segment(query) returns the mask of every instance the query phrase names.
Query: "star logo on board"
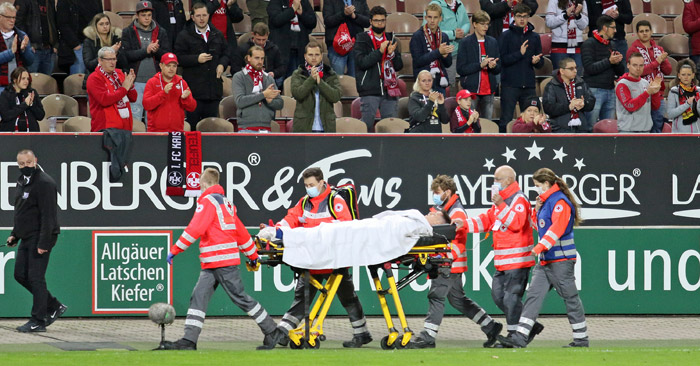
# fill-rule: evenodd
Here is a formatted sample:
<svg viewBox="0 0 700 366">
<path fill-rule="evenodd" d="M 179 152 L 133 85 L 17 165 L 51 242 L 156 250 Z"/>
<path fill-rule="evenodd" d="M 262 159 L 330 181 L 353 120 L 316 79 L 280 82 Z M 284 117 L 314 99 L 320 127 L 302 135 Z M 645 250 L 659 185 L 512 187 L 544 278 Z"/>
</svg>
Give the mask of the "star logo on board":
<svg viewBox="0 0 700 366">
<path fill-rule="evenodd" d="M 582 168 L 586 166 L 583 162 L 584 159 L 576 159 L 575 157 L 576 164 L 575 162 L 574 167 L 581 171 Z"/>
<path fill-rule="evenodd" d="M 529 152 L 529 155 L 528 160 L 530 160 L 534 158 L 536 158 L 541 161 L 540 152 L 545 149 L 542 147 L 537 146 L 536 141 L 533 141 L 533 143 L 531 147 L 525 147 L 524 149 Z"/>
<path fill-rule="evenodd" d="M 563 162 L 564 157 L 568 156 L 569 155 L 563 152 L 563 147 L 559 147 L 561 148 L 559 150 L 553 149 L 555 155 L 553 159 L 554 160 L 559 160 L 562 164 Z"/>
<path fill-rule="evenodd" d="M 485 159 L 485 164 L 482 166 L 485 167 L 490 172 L 491 169 L 496 167 L 495 166 L 493 163 L 494 159 Z"/>
<path fill-rule="evenodd" d="M 514 155 L 516 151 L 516 149 L 514 149 L 512 150 L 507 147 L 506 148 L 506 152 L 502 154 L 500 154 L 506 158 L 506 163 L 507 163 L 511 160 L 517 160 Z"/>
</svg>

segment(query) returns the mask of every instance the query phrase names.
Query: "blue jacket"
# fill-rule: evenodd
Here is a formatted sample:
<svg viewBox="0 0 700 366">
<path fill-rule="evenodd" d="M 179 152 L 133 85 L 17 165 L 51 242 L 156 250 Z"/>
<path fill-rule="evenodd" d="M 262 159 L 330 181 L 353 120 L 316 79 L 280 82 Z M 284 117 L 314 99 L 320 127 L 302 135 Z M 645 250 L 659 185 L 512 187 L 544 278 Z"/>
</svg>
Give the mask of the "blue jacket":
<svg viewBox="0 0 700 366">
<path fill-rule="evenodd" d="M 572 260 L 576 260 L 576 249 L 574 241 L 573 227 L 574 223 L 574 215 L 572 214 L 570 218 L 565 232 L 550 249 L 542 253 L 544 257 L 540 256 L 541 259 L 547 262 L 565 259 Z M 540 239 L 546 234 L 552 224 L 551 216 L 557 202 L 564 200 L 571 208 L 573 214 L 575 208 L 563 192 L 557 190 L 547 198 L 538 212 L 537 217 L 537 226 Z"/>
<path fill-rule="evenodd" d="M 539 34 L 534 31 L 534 26 L 529 22 L 526 31 L 512 23 L 509 29 L 503 33 L 499 39 L 499 44 L 502 68 L 502 73 L 501 82 L 503 87 L 520 88 L 535 88 L 535 76 L 534 67 L 539 68 L 543 67 L 545 58 L 541 57 L 539 62 L 533 66 L 531 61 L 533 56 L 543 53 Z M 520 47 L 527 39 L 528 47 L 524 55 L 520 51 Z"/>
<path fill-rule="evenodd" d="M 422 27 L 414 33 L 411 39 L 409 47 L 413 61 L 413 73 L 415 78 L 421 70 L 426 70 L 430 71 L 430 66 L 431 62 L 437 59 L 441 63 L 440 67 L 446 78 L 448 76 L 446 68 L 451 66 L 452 62 L 452 55 L 450 54 L 443 58 L 438 49 L 428 52 L 428 47 L 425 39 L 425 35 L 423 31 L 423 27 Z M 444 43 L 450 44 L 449 38 L 445 32 L 441 32 L 442 34 L 441 38 Z M 440 78 L 434 78 L 433 88 L 440 88 Z"/>
<path fill-rule="evenodd" d="M 481 81 L 481 66 L 480 47 L 476 35 L 473 34 L 460 40 L 460 46 L 457 61 L 456 71 L 461 76 L 460 84 L 462 88 L 474 93 L 478 91 Z M 497 40 L 491 36 L 485 35 L 485 49 L 487 57 L 500 58 L 500 54 Z M 496 78 L 495 76 L 501 73 L 501 61 L 499 60 L 495 69 L 487 68 L 492 94 L 498 89 Z"/>
</svg>

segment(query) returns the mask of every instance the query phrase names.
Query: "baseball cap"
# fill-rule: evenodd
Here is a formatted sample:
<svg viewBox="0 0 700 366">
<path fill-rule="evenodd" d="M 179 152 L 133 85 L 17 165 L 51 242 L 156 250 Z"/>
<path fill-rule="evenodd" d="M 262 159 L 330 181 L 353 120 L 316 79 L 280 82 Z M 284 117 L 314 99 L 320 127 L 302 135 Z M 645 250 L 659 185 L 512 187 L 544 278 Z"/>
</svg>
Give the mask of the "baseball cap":
<svg viewBox="0 0 700 366">
<path fill-rule="evenodd" d="M 456 96 L 456 100 L 458 101 L 462 99 L 467 98 L 476 99 L 476 94 L 469 91 L 465 89 L 464 89 L 460 91 L 459 91 Z"/>
<path fill-rule="evenodd" d="M 153 11 L 153 9 L 152 5 L 150 1 L 139 1 L 136 6 L 136 11 L 137 13 L 141 11 L 148 10 Z"/>
<path fill-rule="evenodd" d="M 179 63 L 177 57 L 174 53 L 172 53 L 168 52 L 170 53 L 165 53 L 161 58 L 160 62 L 164 64 L 168 64 L 169 63 L 174 62 L 179 65 Z"/>
</svg>

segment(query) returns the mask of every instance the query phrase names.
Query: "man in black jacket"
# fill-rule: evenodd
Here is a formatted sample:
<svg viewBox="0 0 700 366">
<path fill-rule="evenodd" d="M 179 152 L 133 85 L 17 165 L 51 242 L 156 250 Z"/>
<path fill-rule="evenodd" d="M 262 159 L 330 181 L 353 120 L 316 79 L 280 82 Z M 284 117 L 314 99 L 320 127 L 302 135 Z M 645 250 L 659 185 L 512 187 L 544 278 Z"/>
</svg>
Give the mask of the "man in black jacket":
<svg viewBox="0 0 700 366">
<path fill-rule="evenodd" d="M 243 54 L 238 48 L 237 39 L 233 24 L 241 22 L 244 18 L 242 10 L 238 5 L 238 1 L 245 1 L 243 0 L 195 0 L 194 3 L 200 2 L 206 5 L 210 19 L 210 24 L 215 28 L 221 32 L 227 43 L 228 57 L 230 64 L 232 73 L 236 72 L 245 66 Z"/>
<path fill-rule="evenodd" d="M 82 44 L 85 38 L 83 31 L 95 15 L 103 12 L 102 0 L 58 0 L 56 7 L 57 28 L 59 32 L 58 61 L 58 66 L 64 70 L 68 70 L 70 74 L 81 73 L 85 73 L 85 68 L 82 56 Z"/>
<path fill-rule="evenodd" d="M 269 28 L 265 23 L 259 22 L 253 27 L 252 36 L 240 49 L 245 55 L 254 44 L 264 49 L 265 54 L 264 65 L 264 69 L 270 77 L 274 78 L 278 89 L 281 89 L 284 81 L 284 76 L 286 72 L 287 65 L 283 63 L 281 54 L 278 46 L 268 39 L 269 37 Z M 241 70 L 232 70 L 230 71 L 234 74 Z"/>
<path fill-rule="evenodd" d="M 558 70 L 551 82 L 546 85 L 543 95 L 542 102 L 544 111 L 549 117 L 553 133 L 567 133 L 590 132 L 589 124 L 586 120 L 586 113 L 593 109 L 596 101 L 593 95 L 581 77 L 577 76 L 577 66 L 575 62 L 572 58 L 566 57 L 559 62 Z"/>
<path fill-rule="evenodd" d="M 187 120 L 194 131 L 198 122 L 204 118 L 218 116 L 218 105 L 223 95 L 222 75 L 225 68 L 229 63 L 227 43 L 220 31 L 210 25 L 207 7 L 201 3 L 194 3 L 192 19 L 187 23 L 184 30 L 179 33 L 175 45 L 175 53 L 183 70 L 182 76 L 188 84 L 197 103 L 197 107 L 194 112 L 187 112 Z"/>
<path fill-rule="evenodd" d="M 21 150 L 17 155 L 17 161 L 21 174 L 17 182 L 17 193 L 15 199 L 15 206 L 14 225 L 11 234 L 7 239 L 7 246 L 12 247 L 20 243 L 17 253 L 14 275 L 17 282 L 28 290 L 33 296 L 33 303 L 30 321 L 16 329 L 20 332 L 26 333 L 33 332 L 42 332 L 66 311 L 67 307 L 50 294 L 47 289 L 45 277 L 51 250 L 56 243 L 60 229 L 57 219 L 57 192 L 56 183 L 48 174 L 37 168 L 37 159 L 31 150 Z"/>
<path fill-rule="evenodd" d="M 53 58 L 54 50 L 58 45 L 58 34 L 56 26 L 56 16 L 55 1 L 47 0 L 15 0 L 14 4 L 17 9 L 16 20 L 16 26 L 25 32 L 29 37 L 31 44 L 35 51 L 35 58 L 34 63 L 27 68 L 30 73 L 40 73 L 51 75 L 54 68 Z"/>
<path fill-rule="evenodd" d="M 306 46 L 309 42 L 309 35 L 316 26 L 317 22 L 317 18 L 315 13 L 309 0 L 293 0 L 291 6 L 289 0 L 270 0 L 267 10 L 269 16 L 270 38 L 279 48 L 282 55 L 283 61 L 287 67 L 284 77 L 289 77 L 297 69 L 299 65 L 304 63 L 303 55 Z"/>
<path fill-rule="evenodd" d="M 386 72 L 391 65 L 394 72 L 401 70 L 403 66 L 400 47 L 398 41 L 390 42 L 393 38 L 391 33 L 385 33 L 387 12 L 382 6 L 375 6 L 370 11 L 370 17 L 371 31 L 358 33 L 354 50 L 356 59 L 356 85 L 361 101 L 362 121 L 366 123 L 369 131 L 373 131 L 377 109 L 379 109 L 381 118 L 395 117 L 397 113 L 397 107 L 398 97 L 390 95 L 390 87 L 392 90 L 391 95 L 396 93 L 388 83 L 393 84 L 393 78 Z"/>
<path fill-rule="evenodd" d="M 369 9 L 366 0 L 325 0 L 323 7 L 323 20 L 325 27 L 325 39 L 328 51 L 328 55 L 331 65 L 336 73 L 340 75 L 346 74 L 355 77 L 355 57 L 352 51 L 346 55 L 342 56 L 335 51 L 333 47 L 333 42 L 340 25 L 345 23 L 347 25 L 350 37 L 355 38 L 358 33 L 361 33 L 370 26 L 369 15 Z"/>
<path fill-rule="evenodd" d="M 121 49 L 125 54 L 129 64 L 129 68 L 135 70 L 136 76 L 134 86 L 138 94 L 138 100 L 131 104 L 133 118 L 146 122 L 142 101 L 146 83 L 158 72 L 160 59 L 165 53 L 170 52 L 168 35 L 166 30 L 153 20 L 153 8 L 150 1 L 140 1 L 136 7 L 137 18 L 128 26 L 124 28 L 122 35 L 122 44 Z"/>
<path fill-rule="evenodd" d="M 479 0 L 481 9 L 488 13 L 491 19 L 491 23 L 487 34 L 497 39 L 501 36 L 501 34 L 509 28 L 514 19 L 513 7 L 518 4 L 526 4 L 530 10 L 530 16 L 534 15 L 538 8 L 538 4 L 537 0 L 523 0 L 519 1 L 515 0 Z"/>
<path fill-rule="evenodd" d="M 631 8 L 630 0 L 586 0 L 589 22 L 589 38 L 593 38 L 594 27 L 597 23 L 598 18 L 603 15 L 607 15 L 614 19 L 616 26 L 615 35 L 611 38 L 612 48 L 623 55 L 623 59 L 621 63 L 625 68 L 627 62 L 624 58 L 627 53 L 628 46 L 626 39 L 625 25 L 628 25 L 632 23 L 634 15 Z"/>
<path fill-rule="evenodd" d="M 182 0 L 152 0 L 153 16 L 155 22 L 167 31 L 169 44 L 166 49 L 173 50 L 175 39 L 178 33 L 183 29 L 186 22 L 186 16 L 185 14 Z"/>
</svg>

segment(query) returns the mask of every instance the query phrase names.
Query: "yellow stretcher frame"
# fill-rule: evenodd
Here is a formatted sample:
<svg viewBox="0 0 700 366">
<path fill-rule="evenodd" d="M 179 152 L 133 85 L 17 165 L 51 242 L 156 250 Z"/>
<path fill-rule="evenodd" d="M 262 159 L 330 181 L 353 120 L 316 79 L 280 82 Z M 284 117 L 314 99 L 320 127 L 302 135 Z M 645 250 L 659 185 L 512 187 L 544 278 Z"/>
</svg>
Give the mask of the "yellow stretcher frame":
<svg viewBox="0 0 700 366">
<path fill-rule="evenodd" d="M 406 348 L 414 333 L 408 326 L 399 293 L 401 289 L 422 275 L 439 266 L 449 266 L 452 261 L 445 256 L 450 250 L 449 243 L 417 246 L 406 254 L 392 261 L 381 264 L 368 266 L 373 280 L 379 301 L 389 334 L 381 339 L 380 344 L 382 349 L 402 349 Z M 294 329 L 289 331 L 290 348 L 295 349 L 307 348 L 318 349 L 321 341 L 325 341 L 326 337 L 323 332 L 323 324 L 343 277 L 342 273 L 336 271 L 331 274 L 324 285 L 305 271 L 309 284 L 318 290 L 319 295 L 311 308 L 306 322 Z M 262 238 L 255 237 L 254 241 L 260 256 L 267 256 L 267 259 L 261 259 L 260 263 L 273 266 L 283 263 L 282 258 L 284 247 L 280 245 Z M 415 269 L 397 283 L 391 270 L 403 264 L 419 264 L 419 269 Z M 387 293 L 392 296 L 403 333 L 399 333 L 394 324 L 386 297 Z M 379 275 L 380 270 L 384 271 L 388 286 L 387 290 L 383 287 Z"/>
</svg>

